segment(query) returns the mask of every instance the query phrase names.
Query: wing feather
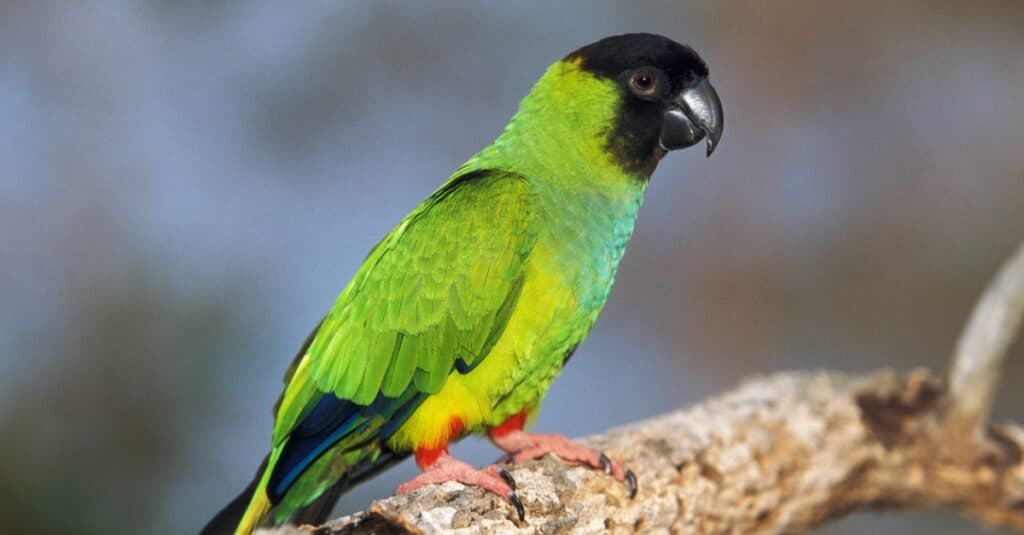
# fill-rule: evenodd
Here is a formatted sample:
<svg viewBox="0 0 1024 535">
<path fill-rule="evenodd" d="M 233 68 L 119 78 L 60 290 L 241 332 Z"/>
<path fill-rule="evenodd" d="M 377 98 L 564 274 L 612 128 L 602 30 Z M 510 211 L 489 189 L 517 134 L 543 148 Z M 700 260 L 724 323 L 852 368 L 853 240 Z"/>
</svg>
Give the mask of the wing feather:
<svg viewBox="0 0 1024 535">
<path fill-rule="evenodd" d="M 438 393 L 453 370 L 468 370 L 484 359 L 504 328 L 521 291 L 525 262 L 535 242 L 530 223 L 527 182 L 520 176 L 501 171 L 489 170 L 468 173 L 454 178 L 424 202 L 375 247 L 318 328 L 285 390 L 275 424 L 275 444 L 281 443 L 325 392 L 361 406 L 370 406 L 381 395 L 388 398 L 406 397 L 412 392 L 427 394 Z"/>
</svg>

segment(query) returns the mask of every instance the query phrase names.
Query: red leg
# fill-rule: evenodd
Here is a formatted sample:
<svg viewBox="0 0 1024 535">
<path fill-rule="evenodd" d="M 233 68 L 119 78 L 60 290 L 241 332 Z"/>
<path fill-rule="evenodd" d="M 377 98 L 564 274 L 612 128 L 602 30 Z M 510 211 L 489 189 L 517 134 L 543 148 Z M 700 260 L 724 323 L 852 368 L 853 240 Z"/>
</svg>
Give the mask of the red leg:
<svg viewBox="0 0 1024 535">
<path fill-rule="evenodd" d="M 566 461 L 578 463 L 603 470 L 617 480 L 627 485 L 630 497 L 634 497 L 637 491 L 636 477 L 631 470 L 627 469 L 619 462 L 610 460 L 604 453 L 573 441 L 561 435 L 553 434 L 533 434 L 523 430 L 526 419 L 526 410 L 514 415 L 498 426 L 491 429 L 488 434 L 493 443 L 508 454 L 507 458 L 512 464 L 539 458 L 550 453 Z"/>
</svg>

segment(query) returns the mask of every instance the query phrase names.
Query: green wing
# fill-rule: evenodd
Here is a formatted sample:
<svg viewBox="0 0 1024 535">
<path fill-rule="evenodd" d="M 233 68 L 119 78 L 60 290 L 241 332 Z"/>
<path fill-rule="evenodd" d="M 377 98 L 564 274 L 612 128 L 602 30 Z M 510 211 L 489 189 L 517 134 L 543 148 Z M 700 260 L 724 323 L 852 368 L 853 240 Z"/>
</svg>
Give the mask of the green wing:
<svg viewBox="0 0 1024 535">
<path fill-rule="evenodd" d="M 429 394 L 439 392 L 452 370 L 467 371 L 481 361 L 499 337 L 518 298 L 524 277 L 524 263 L 535 241 L 530 225 L 527 183 L 521 176 L 487 169 L 455 177 L 425 201 L 375 247 L 313 335 L 307 350 L 290 371 L 291 377 L 279 403 L 273 444 L 280 444 L 321 395 L 330 392 L 363 407 L 371 404 L 381 395 L 392 399 L 408 394 L 410 388 Z"/>
</svg>

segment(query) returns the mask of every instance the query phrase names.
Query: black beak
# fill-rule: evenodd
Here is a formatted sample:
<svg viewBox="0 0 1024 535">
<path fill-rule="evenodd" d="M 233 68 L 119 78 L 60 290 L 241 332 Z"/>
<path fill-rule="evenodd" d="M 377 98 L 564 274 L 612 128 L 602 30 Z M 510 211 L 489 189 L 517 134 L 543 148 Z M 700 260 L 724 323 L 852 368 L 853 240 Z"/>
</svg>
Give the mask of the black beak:
<svg viewBox="0 0 1024 535">
<path fill-rule="evenodd" d="M 668 151 L 689 147 L 703 139 L 707 139 L 707 156 L 710 156 L 715 149 L 721 137 L 724 125 L 724 117 L 721 103 L 715 90 L 707 79 L 701 79 L 698 83 L 683 89 L 673 97 L 671 105 L 665 114 L 660 137 L 661 148 Z"/>
</svg>

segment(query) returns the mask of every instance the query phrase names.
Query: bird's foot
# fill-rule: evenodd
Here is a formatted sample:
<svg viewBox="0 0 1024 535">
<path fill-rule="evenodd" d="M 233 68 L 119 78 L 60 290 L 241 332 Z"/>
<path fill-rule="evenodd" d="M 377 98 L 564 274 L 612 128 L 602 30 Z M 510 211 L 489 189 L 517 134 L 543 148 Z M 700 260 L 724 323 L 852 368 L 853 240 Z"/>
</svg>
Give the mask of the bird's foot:
<svg viewBox="0 0 1024 535">
<path fill-rule="evenodd" d="M 603 452 L 575 442 L 564 436 L 555 434 L 535 434 L 518 430 L 500 434 L 491 433 L 492 442 L 507 453 L 504 462 L 517 463 L 540 458 L 549 453 L 569 462 L 576 462 L 596 469 L 600 469 L 618 481 L 626 484 L 630 499 L 636 496 L 638 488 L 635 474 L 621 463 L 608 458 Z"/>
<path fill-rule="evenodd" d="M 475 486 L 498 496 L 510 502 L 515 508 L 520 520 L 525 520 L 525 509 L 515 490 L 515 482 L 511 475 L 503 468 L 497 465 L 492 465 L 479 469 L 444 454 L 436 459 L 433 463 L 426 467 L 421 474 L 409 481 L 404 483 L 397 488 L 397 494 L 404 494 L 431 484 L 438 484 L 450 481 L 455 481 L 468 485 Z"/>
</svg>

